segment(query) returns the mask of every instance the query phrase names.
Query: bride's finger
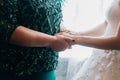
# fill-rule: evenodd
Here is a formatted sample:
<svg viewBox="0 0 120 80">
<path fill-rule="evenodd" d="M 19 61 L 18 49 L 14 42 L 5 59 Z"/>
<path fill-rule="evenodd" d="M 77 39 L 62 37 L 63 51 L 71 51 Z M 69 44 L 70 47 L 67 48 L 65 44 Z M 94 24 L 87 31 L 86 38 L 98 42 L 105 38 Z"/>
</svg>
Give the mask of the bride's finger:
<svg viewBox="0 0 120 80">
<path fill-rule="evenodd" d="M 74 36 L 74 35 L 66 33 L 63 33 L 62 35 L 73 38 Z"/>
</svg>

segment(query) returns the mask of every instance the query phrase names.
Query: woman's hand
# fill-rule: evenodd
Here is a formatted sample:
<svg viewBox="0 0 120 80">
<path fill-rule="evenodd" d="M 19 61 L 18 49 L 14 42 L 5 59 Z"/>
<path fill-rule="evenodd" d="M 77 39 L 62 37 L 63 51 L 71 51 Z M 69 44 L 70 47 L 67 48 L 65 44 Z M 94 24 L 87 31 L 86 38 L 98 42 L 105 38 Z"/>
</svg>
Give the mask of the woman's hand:
<svg viewBox="0 0 120 80">
<path fill-rule="evenodd" d="M 56 34 L 54 37 L 54 39 L 50 44 L 49 46 L 56 51 L 63 51 L 67 49 L 71 48 L 72 43 L 73 39 L 70 37 L 69 37 L 62 35 Z"/>
<path fill-rule="evenodd" d="M 69 44 L 74 45 L 75 44 L 75 40 L 78 35 L 76 32 L 69 31 L 71 32 L 61 32 L 56 34 L 56 35 L 60 35 L 65 36 L 72 39 L 72 42 Z"/>
</svg>

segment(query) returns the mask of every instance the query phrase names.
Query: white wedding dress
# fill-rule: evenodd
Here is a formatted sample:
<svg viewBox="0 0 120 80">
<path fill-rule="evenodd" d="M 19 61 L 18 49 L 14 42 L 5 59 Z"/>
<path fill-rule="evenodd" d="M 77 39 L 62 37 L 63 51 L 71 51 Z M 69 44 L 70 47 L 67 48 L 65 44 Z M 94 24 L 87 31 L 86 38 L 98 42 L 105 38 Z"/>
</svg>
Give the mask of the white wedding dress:
<svg viewBox="0 0 120 80">
<path fill-rule="evenodd" d="M 120 50 L 108 50 L 98 49 L 94 49 L 93 52 L 92 56 L 86 61 L 78 72 L 73 78 L 72 80 L 120 80 Z M 106 36 L 114 35 L 116 31 L 118 23 L 119 23 L 120 19 L 120 1 L 118 0 L 114 0 L 112 1 L 111 1 L 109 6 L 107 8 L 105 13 L 106 19 L 108 23 L 108 27 L 103 37 Z"/>
</svg>

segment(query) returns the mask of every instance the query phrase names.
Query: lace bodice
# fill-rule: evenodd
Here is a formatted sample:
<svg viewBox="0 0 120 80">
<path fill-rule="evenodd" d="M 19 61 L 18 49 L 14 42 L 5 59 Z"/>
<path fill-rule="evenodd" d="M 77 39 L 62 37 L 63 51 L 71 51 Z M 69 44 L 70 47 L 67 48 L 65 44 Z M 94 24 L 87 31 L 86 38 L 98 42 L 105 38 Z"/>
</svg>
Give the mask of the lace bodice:
<svg viewBox="0 0 120 80">
<path fill-rule="evenodd" d="M 120 50 L 108 50 L 98 49 L 94 49 L 93 51 L 93 55 L 85 62 L 79 71 L 76 75 L 72 80 L 120 80 L 120 73 L 119 75 L 120 71 Z M 108 26 L 106 31 L 103 37 L 105 36 L 109 36 L 114 35 L 117 29 L 117 26 L 120 21 L 120 1 L 118 0 L 112 0 L 109 4 L 109 6 L 107 6 L 105 14 L 106 16 L 106 21 L 108 22 Z"/>
<path fill-rule="evenodd" d="M 105 13 L 106 21 L 108 22 L 108 26 L 104 36 L 114 35 L 116 31 L 118 23 L 120 22 L 120 5 L 118 0 L 113 0 L 108 4 L 111 4 L 107 6 Z"/>
</svg>

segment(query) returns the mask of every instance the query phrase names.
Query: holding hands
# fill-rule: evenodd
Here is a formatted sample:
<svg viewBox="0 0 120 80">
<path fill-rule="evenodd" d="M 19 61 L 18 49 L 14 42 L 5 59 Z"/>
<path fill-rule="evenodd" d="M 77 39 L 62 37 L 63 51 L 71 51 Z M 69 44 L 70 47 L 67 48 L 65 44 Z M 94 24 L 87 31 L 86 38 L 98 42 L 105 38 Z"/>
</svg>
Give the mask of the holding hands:
<svg viewBox="0 0 120 80">
<path fill-rule="evenodd" d="M 57 34 L 54 36 L 54 40 L 51 42 L 50 47 L 55 50 L 58 51 L 65 51 L 63 50 L 67 49 L 71 48 L 72 44 L 72 40 L 74 40 L 72 38 L 62 35 Z"/>
<path fill-rule="evenodd" d="M 67 49 L 70 49 L 72 46 L 73 45 L 75 44 L 74 40 L 75 42 L 74 38 L 74 34 L 70 31 L 62 31 L 62 32 L 55 34 L 54 39 L 54 40 L 50 45 L 51 48 L 57 51 L 63 51 Z"/>
</svg>

